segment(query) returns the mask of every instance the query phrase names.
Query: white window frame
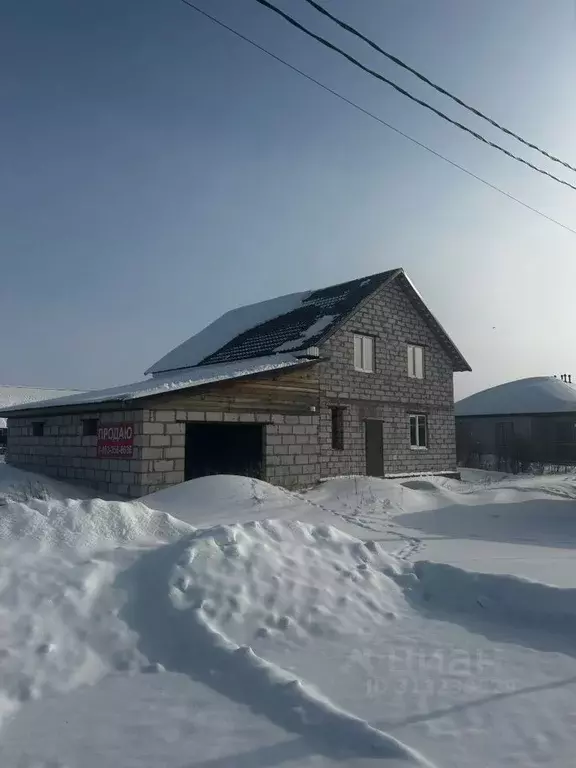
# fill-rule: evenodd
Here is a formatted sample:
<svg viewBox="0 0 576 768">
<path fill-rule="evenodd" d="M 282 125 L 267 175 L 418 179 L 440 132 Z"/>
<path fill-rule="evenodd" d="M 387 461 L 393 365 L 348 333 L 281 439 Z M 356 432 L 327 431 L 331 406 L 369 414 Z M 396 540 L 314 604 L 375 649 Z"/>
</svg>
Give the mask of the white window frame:
<svg viewBox="0 0 576 768">
<path fill-rule="evenodd" d="M 354 366 L 355 370 L 367 373 L 373 373 L 375 369 L 374 363 L 375 351 L 375 339 L 371 336 L 359 334 L 354 334 L 353 338 L 354 340 Z"/>
<path fill-rule="evenodd" d="M 409 421 L 409 438 L 411 450 L 427 450 L 429 441 L 428 418 L 426 414 L 418 413 L 420 414 L 409 414 L 408 423 Z M 420 427 L 423 421 L 424 425 L 424 445 L 420 441 Z M 412 420 L 415 419 L 415 434 L 416 442 L 412 443 Z"/>
<path fill-rule="evenodd" d="M 424 346 L 410 344 L 407 346 L 408 366 L 408 378 L 423 379 L 424 377 Z"/>
</svg>

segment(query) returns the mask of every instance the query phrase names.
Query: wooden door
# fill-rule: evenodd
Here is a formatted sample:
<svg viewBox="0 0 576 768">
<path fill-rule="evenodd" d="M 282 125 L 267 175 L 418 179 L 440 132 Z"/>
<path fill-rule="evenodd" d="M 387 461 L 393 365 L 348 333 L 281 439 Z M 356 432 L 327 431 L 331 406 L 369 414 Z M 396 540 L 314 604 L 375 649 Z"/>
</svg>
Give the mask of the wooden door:
<svg viewBox="0 0 576 768">
<path fill-rule="evenodd" d="M 370 419 L 365 421 L 365 438 L 366 460 L 366 473 L 368 476 L 383 477 L 383 422 L 379 420 L 374 420 Z"/>
</svg>

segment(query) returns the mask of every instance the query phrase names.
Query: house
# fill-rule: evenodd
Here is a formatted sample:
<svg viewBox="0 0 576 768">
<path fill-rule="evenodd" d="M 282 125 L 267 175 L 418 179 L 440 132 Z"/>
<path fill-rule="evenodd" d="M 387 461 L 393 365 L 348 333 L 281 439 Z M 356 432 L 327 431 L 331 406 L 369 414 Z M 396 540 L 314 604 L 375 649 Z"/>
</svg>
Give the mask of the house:
<svg viewBox="0 0 576 768">
<path fill-rule="evenodd" d="M 219 473 L 252 475 L 286 487 L 308 485 L 324 477 L 346 474 L 385 476 L 456 473 L 456 459 L 453 402 L 453 372 L 471 369 L 402 269 L 395 269 L 319 290 L 306 291 L 232 310 L 161 358 L 145 372 L 152 377 L 136 383 L 3 410 L 9 423 L 7 460 L 14 465 L 92 485 L 103 491 L 136 497 L 197 476 Z"/>
<path fill-rule="evenodd" d="M 504 471 L 518 471 L 533 464 L 558 465 L 576 465 L 576 387 L 570 383 L 571 377 L 539 376 L 505 383 L 474 394 L 456 403 L 455 408 L 457 431 L 457 450 L 459 463 L 469 466 L 490 467 Z"/>
<path fill-rule="evenodd" d="M 0 409 L 6 407 L 37 401 L 51 399 L 77 393 L 77 390 L 52 389 L 35 388 L 20 386 L 16 386 L 0 385 Z M 7 441 L 7 419 L 0 416 L 0 453 L 4 452 Z"/>
</svg>

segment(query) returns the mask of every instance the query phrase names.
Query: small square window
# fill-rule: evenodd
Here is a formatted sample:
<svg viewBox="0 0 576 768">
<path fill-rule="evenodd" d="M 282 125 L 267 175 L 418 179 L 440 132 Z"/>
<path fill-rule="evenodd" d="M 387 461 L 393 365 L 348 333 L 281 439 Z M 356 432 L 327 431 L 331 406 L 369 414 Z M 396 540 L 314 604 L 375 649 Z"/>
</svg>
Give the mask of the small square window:
<svg viewBox="0 0 576 768">
<path fill-rule="evenodd" d="M 424 379 L 424 349 L 422 346 L 414 345 L 407 345 L 408 363 L 408 376 L 411 378 Z"/>
<path fill-rule="evenodd" d="M 344 446 L 344 409 L 340 407 L 333 407 L 331 410 L 332 450 L 343 450 Z"/>
<path fill-rule="evenodd" d="M 83 419 L 83 436 L 97 436 L 98 421 L 97 419 Z"/>
<path fill-rule="evenodd" d="M 374 338 L 370 336 L 354 334 L 354 366 L 356 370 L 364 372 L 374 372 Z"/>
<path fill-rule="evenodd" d="M 412 449 L 424 449 L 428 447 L 428 435 L 427 416 L 422 414 L 409 414 L 410 440 L 410 445 Z"/>
<path fill-rule="evenodd" d="M 40 437 L 44 435 L 44 422 L 32 422 L 32 435 L 35 437 Z"/>
</svg>

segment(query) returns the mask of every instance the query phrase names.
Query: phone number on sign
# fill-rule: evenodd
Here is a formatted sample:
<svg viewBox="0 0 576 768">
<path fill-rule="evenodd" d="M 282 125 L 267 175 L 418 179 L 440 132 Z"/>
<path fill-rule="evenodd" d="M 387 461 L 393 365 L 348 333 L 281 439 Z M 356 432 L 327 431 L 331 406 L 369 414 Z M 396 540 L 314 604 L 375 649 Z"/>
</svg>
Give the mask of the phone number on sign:
<svg viewBox="0 0 576 768">
<path fill-rule="evenodd" d="M 122 445 L 115 444 L 111 445 L 98 445 L 98 456 L 132 456 L 133 449 L 133 445 Z"/>
</svg>

